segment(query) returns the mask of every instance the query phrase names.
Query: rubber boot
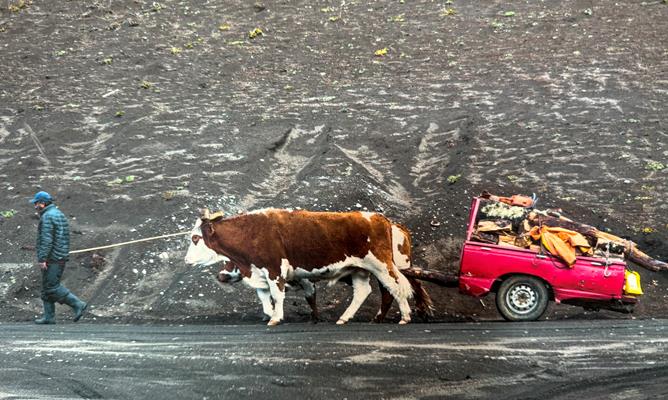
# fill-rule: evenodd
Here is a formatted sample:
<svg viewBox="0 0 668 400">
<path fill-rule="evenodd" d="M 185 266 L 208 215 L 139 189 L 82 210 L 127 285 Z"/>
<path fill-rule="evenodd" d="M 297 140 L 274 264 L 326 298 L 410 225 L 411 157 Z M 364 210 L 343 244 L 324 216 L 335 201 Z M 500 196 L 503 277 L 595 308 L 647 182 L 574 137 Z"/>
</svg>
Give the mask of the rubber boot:
<svg viewBox="0 0 668 400">
<path fill-rule="evenodd" d="M 73 294 L 69 293 L 65 298 L 63 302 L 68 305 L 73 309 L 75 315 L 74 316 L 73 321 L 76 322 L 82 317 L 86 309 L 88 304 L 82 301 Z"/>
<path fill-rule="evenodd" d="M 34 321 L 35 324 L 55 324 L 55 303 L 49 302 L 44 301 L 43 304 L 44 312 L 42 317 Z"/>
</svg>

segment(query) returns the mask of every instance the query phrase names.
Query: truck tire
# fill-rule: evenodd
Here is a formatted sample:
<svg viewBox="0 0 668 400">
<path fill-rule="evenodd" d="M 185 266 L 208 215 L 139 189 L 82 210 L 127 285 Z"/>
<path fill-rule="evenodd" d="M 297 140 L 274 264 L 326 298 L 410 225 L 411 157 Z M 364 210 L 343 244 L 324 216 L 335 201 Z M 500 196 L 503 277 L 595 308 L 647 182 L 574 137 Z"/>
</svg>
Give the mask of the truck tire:
<svg viewBox="0 0 668 400">
<path fill-rule="evenodd" d="M 496 295 L 496 302 L 497 308 L 503 318 L 509 321 L 533 321 L 538 319 L 543 315 L 547 308 L 549 297 L 548 291 L 544 283 L 538 279 L 530 276 L 522 276 L 518 275 L 509 278 L 502 282 Z"/>
</svg>

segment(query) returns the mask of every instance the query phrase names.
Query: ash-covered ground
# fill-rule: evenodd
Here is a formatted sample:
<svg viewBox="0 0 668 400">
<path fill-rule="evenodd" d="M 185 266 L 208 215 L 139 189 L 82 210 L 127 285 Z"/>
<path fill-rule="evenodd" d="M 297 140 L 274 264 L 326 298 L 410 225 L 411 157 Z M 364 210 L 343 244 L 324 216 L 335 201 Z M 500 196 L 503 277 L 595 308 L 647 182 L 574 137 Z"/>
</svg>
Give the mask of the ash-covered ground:
<svg viewBox="0 0 668 400">
<path fill-rule="evenodd" d="M 456 271 L 471 196 L 485 189 L 502 195 L 537 193 L 541 207 L 561 207 L 572 218 L 630 238 L 653 257 L 667 260 L 668 131 L 665 105 L 668 99 L 668 5 L 663 1 L 631 2 L 598 1 L 522 2 L 486 1 L 259 1 L 7 1 L 0 5 L 0 231 L 0 321 L 28 321 L 40 312 L 39 273 L 32 265 L 36 218 L 28 200 L 37 189 L 51 192 L 71 221 L 73 250 L 190 230 L 201 206 L 232 213 L 266 207 L 298 207 L 315 210 L 377 210 L 412 229 L 416 265 L 443 271 Z M 260 307 L 253 291 L 241 286 L 221 287 L 214 281 L 215 268 L 193 269 L 182 262 L 189 241 L 186 236 L 74 256 L 67 267 L 65 284 L 92 303 L 91 318 L 105 320 L 259 322 Z M 499 319 L 490 296 L 481 301 L 430 285 L 440 320 Z M 641 318 L 668 317 L 668 277 L 640 269 L 645 294 L 634 315 Z M 333 320 L 346 308 L 351 294 L 349 287 L 319 285 L 319 303 L 324 319 Z M 578 308 L 553 305 L 546 318 L 633 318 L 609 312 L 587 313 Z M 287 321 L 307 321 L 309 312 L 300 292 L 288 294 Z M 357 320 L 370 320 L 378 304 L 376 291 L 358 314 Z"/>
</svg>

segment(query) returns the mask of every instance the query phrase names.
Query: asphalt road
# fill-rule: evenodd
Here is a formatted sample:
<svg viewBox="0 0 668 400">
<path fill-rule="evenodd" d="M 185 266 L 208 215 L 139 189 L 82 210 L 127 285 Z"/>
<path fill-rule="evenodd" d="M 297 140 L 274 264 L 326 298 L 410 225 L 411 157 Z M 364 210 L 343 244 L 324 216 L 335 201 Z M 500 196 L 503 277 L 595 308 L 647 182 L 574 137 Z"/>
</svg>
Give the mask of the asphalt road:
<svg viewBox="0 0 668 400">
<path fill-rule="evenodd" d="M 444 324 L 378 325 L 359 323 L 341 327 L 333 324 L 287 324 L 270 329 L 260 325 L 198 325 L 176 326 L 146 325 L 66 324 L 44 327 L 27 324 L 0 324 L 0 399 L 234 399 L 238 398 L 271 399 L 325 398 L 330 399 L 386 398 L 391 399 L 463 399 L 484 398 L 507 399 L 654 399 L 668 397 L 668 320 L 598 320 L 594 321 L 551 321 L 522 324 L 501 322 Z"/>
</svg>

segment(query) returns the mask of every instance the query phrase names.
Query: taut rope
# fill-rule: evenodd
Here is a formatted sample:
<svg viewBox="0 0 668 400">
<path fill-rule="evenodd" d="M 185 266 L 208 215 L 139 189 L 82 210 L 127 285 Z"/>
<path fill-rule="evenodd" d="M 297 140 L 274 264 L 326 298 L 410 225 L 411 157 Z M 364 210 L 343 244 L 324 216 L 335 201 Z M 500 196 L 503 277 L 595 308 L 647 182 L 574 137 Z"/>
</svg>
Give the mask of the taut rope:
<svg viewBox="0 0 668 400">
<path fill-rule="evenodd" d="M 185 235 L 190 233 L 190 231 L 186 232 L 183 232 L 152 237 L 130 241 L 114 244 L 103 246 L 85 249 L 70 251 L 69 254 L 74 254 L 87 252 L 104 249 L 112 248 L 135 243 L 143 242 L 165 238 L 177 236 Z"/>
</svg>

